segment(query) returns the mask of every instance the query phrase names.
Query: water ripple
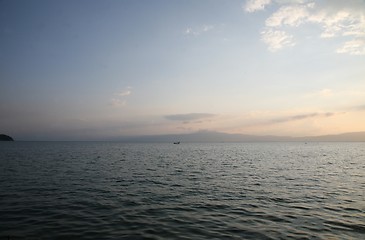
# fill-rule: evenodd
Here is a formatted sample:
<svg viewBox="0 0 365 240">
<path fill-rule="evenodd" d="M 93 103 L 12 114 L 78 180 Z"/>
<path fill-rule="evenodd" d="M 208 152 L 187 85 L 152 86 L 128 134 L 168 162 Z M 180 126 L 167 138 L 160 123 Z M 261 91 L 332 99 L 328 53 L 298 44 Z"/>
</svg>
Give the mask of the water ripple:
<svg viewBox="0 0 365 240">
<path fill-rule="evenodd" d="M 170 144 L 78 143 L 25 143 L 17 142 L 11 145 L 0 145 L 0 239 L 365 239 L 365 202 L 364 198 L 365 182 L 364 167 L 365 143 L 321 143 L 315 144 L 289 143 L 199 144 L 181 144 L 177 146 Z"/>
</svg>

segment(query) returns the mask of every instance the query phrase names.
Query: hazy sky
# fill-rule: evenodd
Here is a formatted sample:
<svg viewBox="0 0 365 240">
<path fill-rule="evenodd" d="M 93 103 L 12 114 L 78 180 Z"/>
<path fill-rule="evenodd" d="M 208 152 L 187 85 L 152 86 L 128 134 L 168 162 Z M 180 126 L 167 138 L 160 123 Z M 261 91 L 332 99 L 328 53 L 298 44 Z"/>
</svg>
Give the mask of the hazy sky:
<svg viewBox="0 0 365 240">
<path fill-rule="evenodd" d="M 64 140 L 105 139 L 116 136 L 175 133 L 186 133 L 203 130 L 264 135 L 270 134 L 296 136 L 330 134 L 365 130 L 365 0 L 252 0 L 245 1 L 207 0 L 124 1 L 120 0 L 44 0 L 0 0 L 0 133 L 6 133 L 18 139 L 31 140 Z"/>
</svg>

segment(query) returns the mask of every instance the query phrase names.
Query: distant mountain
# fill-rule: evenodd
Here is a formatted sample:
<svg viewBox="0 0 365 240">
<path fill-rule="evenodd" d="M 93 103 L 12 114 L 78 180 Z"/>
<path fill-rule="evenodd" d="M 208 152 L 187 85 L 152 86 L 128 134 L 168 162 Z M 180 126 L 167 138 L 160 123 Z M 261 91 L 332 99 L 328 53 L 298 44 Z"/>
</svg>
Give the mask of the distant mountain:
<svg viewBox="0 0 365 240">
<path fill-rule="evenodd" d="M 339 141 L 365 141 L 365 132 L 349 133 L 334 135 L 316 136 L 300 137 L 278 136 L 266 135 L 268 136 L 263 136 L 240 134 L 231 134 L 219 132 L 209 131 L 199 131 L 194 133 L 184 134 L 153 135 L 142 136 L 128 137 L 124 137 L 113 139 L 113 140 L 129 142 L 174 142 L 178 141 L 183 142 L 272 142 L 299 141 Z"/>
<path fill-rule="evenodd" d="M 351 133 L 347 133 L 332 135 L 314 136 L 310 137 L 298 138 L 296 139 L 303 141 L 320 141 L 339 142 L 352 142 L 350 141 L 357 142 L 364 142 L 365 140 L 365 132 L 355 132 Z"/>
<path fill-rule="evenodd" d="M 14 139 L 13 138 L 9 136 L 4 134 L 0 134 L 0 141 L 14 141 Z"/>
</svg>

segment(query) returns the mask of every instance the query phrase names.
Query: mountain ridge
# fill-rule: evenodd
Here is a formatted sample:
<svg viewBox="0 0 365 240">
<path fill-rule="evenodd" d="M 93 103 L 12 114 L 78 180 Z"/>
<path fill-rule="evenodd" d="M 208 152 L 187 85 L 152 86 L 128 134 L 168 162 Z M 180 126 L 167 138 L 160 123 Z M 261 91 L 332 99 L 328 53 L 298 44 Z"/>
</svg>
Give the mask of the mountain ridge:
<svg viewBox="0 0 365 240">
<path fill-rule="evenodd" d="M 117 141 L 140 142 L 173 142 L 177 141 L 186 142 L 284 142 L 288 141 L 307 142 L 318 142 L 322 141 L 335 142 L 365 142 L 365 132 L 353 132 L 337 134 L 316 136 L 296 137 L 285 136 L 265 135 L 234 134 L 220 132 L 210 131 L 200 131 L 191 133 L 183 134 L 168 134 L 156 135 L 134 136 L 119 137 L 112 139 Z"/>
</svg>

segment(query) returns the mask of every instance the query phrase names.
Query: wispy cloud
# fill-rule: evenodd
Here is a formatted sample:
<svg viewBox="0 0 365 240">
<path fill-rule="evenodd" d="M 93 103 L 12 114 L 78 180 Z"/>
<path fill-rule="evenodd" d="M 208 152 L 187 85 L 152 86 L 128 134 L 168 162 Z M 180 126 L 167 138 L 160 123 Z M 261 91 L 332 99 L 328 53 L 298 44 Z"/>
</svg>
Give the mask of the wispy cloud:
<svg viewBox="0 0 365 240">
<path fill-rule="evenodd" d="M 185 35 L 189 35 L 194 34 L 193 29 L 189 27 L 185 29 L 184 33 Z"/>
<path fill-rule="evenodd" d="M 268 124 L 277 123 L 281 123 L 295 121 L 307 119 L 311 118 L 324 117 L 330 117 L 335 115 L 335 113 L 331 112 L 327 112 L 325 113 L 312 113 L 296 115 L 289 116 L 285 117 L 277 118 L 272 119 L 267 122 Z"/>
<path fill-rule="evenodd" d="M 359 110 L 365 111 L 365 105 L 361 105 L 357 107 Z"/>
<path fill-rule="evenodd" d="M 191 121 L 196 121 L 198 120 L 211 118 L 217 115 L 209 113 L 189 113 L 187 114 L 182 114 L 166 115 L 165 118 L 169 120 L 175 121 L 179 121 L 187 123 Z"/>
<path fill-rule="evenodd" d="M 122 91 L 118 93 L 118 96 L 121 97 L 129 96 L 132 92 L 131 91 L 131 87 L 126 88 L 128 89 Z"/>
<path fill-rule="evenodd" d="M 348 110 L 355 111 L 365 111 L 365 104 L 363 105 L 359 105 L 353 106 L 349 108 L 348 109 Z"/>
<path fill-rule="evenodd" d="M 295 44 L 293 40 L 293 36 L 292 36 L 288 34 L 284 31 L 275 30 L 271 29 L 267 29 L 269 30 L 265 30 L 261 33 L 262 35 L 262 41 L 266 43 L 268 45 L 268 49 L 273 52 L 274 52 L 288 46 L 294 46 Z"/>
<path fill-rule="evenodd" d="M 297 27 L 305 22 L 309 15 L 310 15 L 309 10 L 314 7 L 314 6 L 313 2 L 312 4 L 300 5 L 285 5 L 281 7 L 268 18 L 266 19 L 265 24 L 268 27 L 280 27 L 284 25 L 292 26 L 293 27 Z"/>
<path fill-rule="evenodd" d="M 195 36 L 197 36 L 207 32 L 211 31 L 215 29 L 215 26 L 213 25 L 202 25 L 198 27 L 187 27 L 184 31 L 184 35 Z"/>
<path fill-rule="evenodd" d="M 212 25 L 204 25 L 202 30 L 203 32 L 207 32 L 214 29 L 214 26 Z"/>
<path fill-rule="evenodd" d="M 337 49 L 337 53 L 348 53 L 352 55 L 365 55 L 365 39 L 357 39 L 355 40 L 347 41 L 343 46 Z"/>
<path fill-rule="evenodd" d="M 246 12 L 250 12 L 250 13 L 263 10 L 269 5 L 275 2 L 279 4 L 298 4 L 308 2 L 308 0 L 247 0 L 245 4 L 244 3 L 243 8 Z"/>
<path fill-rule="evenodd" d="M 127 88 L 113 95 L 113 96 L 110 100 L 110 105 L 114 107 L 119 107 L 126 106 L 127 102 L 126 98 L 130 95 L 132 94 L 132 87 L 127 87 Z"/>
<path fill-rule="evenodd" d="M 266 6 L 270 4 L 273 1 L 269 0 L 248 0 L 244 6 L 243 7 L 245 11 L 249 12 L 253 12 L 261 10 L 264 10 Z"/>
<path fill-rule="evenodd" d="M 127 100 L 116 98 L 112 98 L 110 101 L 110 105 L 114 107 L 118 107 L 125 106 L 127 102 L 125 101 Z"/>
<path fill-rule="evenodd" d="M 323 39 L 335 38 L 342 41 L 342 46 L 339 46 L 336 50 L 337 53 L 344 53 L 354 55 L 365 55 L 365 1 L 361 0 L 354 0 L 342 1 L 336 0 L 323 2 L 312 0 L 283 1 L 283 0 L 270 1 L 260 0 L 247 0 L 245 8 L 246 12 L 253 12 L 264 9 L 269 3 L 275 3 L 278 9 L 269 16 L 265 22 L 265 29 L 261 32 L 263 41 L 268 45 L 270 51 L 281 49 L 285 46 L 292 46 L 294 42 L 293 36 L 288 33 L 305 24 L 313 24 L 318 26 L 321 30 L 319 37 Z M 290 40 L 285 36 L 291 36 L 290 41 L 291 44 L 279 44 L 273 45 L 272 42 L 278 42 L 278 38 L 283 39 L 287 42 Z"/>
</svg>

